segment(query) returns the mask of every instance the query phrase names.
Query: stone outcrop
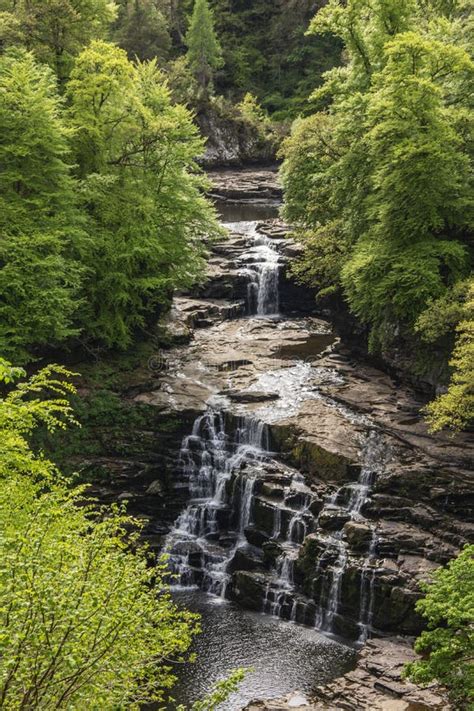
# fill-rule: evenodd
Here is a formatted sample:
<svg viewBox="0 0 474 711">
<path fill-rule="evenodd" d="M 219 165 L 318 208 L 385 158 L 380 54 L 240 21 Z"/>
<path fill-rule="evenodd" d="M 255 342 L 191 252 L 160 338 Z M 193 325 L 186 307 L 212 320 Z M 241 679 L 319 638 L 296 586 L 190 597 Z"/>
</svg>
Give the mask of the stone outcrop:
<svg viewBox="0 0 474 711">
<path fill-rule="evenodd" d="M 208 172 L 211 184 L 210 196 L 217 202 L 237 203 L 247 205 L 255 203 L 273 204 L 277 210 L 282 197 L 282 189 L 279 183 L 277 169 L 272 170 L 265 169 L 261 170 L 256 169 L 238 170 L 221 169 Z M 287 229 L 279 236 L 284 237 Z"/>
<path fill-rule="evenodd" d="M 210 259 L 210 279 L 202 299 L 176 300 L 176 310 L 209 316 L 206 310 L 211 304 L 215 314 L 203 329 L 199 318 L 191 317 L 197 325 L 191 343 L 175 349 L 167 356 L 174 366 L 160 378 L 159 388 L 136 396 L 136 400 L 171 412 L 204 411 L 210 398 L 223 398 L 220 406 L 226 411 L 229 434 L 237 424 L 236 417 L 251 416 L 267 422 L 273 448 L 287 468 L 276 473 L 265 466 L 257 473 L 251 523 L 244 532 L 249 545 L 264 551 L 262 556 L 249 549 L 239 551 L 238 564 L 234 562 L 229 593 L 243 605 L 257 609 L 278 610 L 279 615 L 313 625 L 319 603 L 329 594 L 327 581 L 338 556 L 328 548 L 328 535 L 340 535 L 348 554 L 341 582 L 339 610 L 333 621 L 334 632 L 357 638 L 361 611 L 361 589 L 370 584 L 373 628 L 415 635 L 423 625 L 413 608 L 419 596 L 418 581 L 426 579 L 437 566 L 449 560 L 472 535 L 472 527 L 466 520 L 469 486 L 472 475 L 468 467 L 473 445 L 461 437 L 456 444 L 448 438 L 430 436 L 417 413 L 421 404 L 414 394 L 397 386 L 387 374 L 355 360 L 331 333 L 330 324 L 318 318 L 226 319 L 216 304 L 225 304 L 226 313 L 237 313 L 245 296 L 244 283 L 238 287 L 231 270 L 238 272 L 238 259 L 248 246 L 243 236 L 231 236 L 228 242 L 216 244 L 215 258 Z M 371 495 L 362 505 L 360 521 L 347 512 L 347 503 L 362 470 L 361 447 L 366 431 L 376 428 L 388 459 L 373 481 Z M 272 573 L 295 514 L 306 539 L 295 557 L 292 574 L 295 591 L 280 592 Z M 300 472 L 307 478 L 307 500 L 298 498 L 293 482 Z M 228 279 L 237 301 L 220 301 L 222 279 Z M 279 515 L 281 530 L 275 541 L 275 521 Z M 372 562 L 367 566 L 367 554 L 372 543 Z M 324 502 L 338 494 L 332 508 Z M 278 234 L 274 243 L 279 247 L 282 241 Z"/>
<path fill-rule="evenodd" d="M 233 108 L 228 109 L 226 113 L 217 111 L 210 106 L 198 114 L 196 119 L 201 133 L 206 139 L 205 153 L 199 162 L 207 168 L 219 166 L 240 166 L 252 164 L 269 164 L 275 161 L 277 142 L 273 136 L 263 137 L 258 130 L 258 128 L 247 121 Z"/>
</svg>

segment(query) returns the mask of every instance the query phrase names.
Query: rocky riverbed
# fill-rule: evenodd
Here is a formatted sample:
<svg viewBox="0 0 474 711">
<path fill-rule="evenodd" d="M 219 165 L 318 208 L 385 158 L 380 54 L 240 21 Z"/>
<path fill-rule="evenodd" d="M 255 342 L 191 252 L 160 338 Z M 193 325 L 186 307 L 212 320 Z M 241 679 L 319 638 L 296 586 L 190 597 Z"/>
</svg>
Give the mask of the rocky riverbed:
<svg viewBox="0 0 474 711">
<path fill-rule="evenodd" d="M 244 711 L 335 711 L 340 709 L 346 711 L 448 711 L 452 709 L 444 689 L 435 684 L 423 689 L 405 680 L 402 674 L 404 666 L 416 657 L 407 640 L 402 638 L 378 639 L 368 641 L 360 654 L 356 668 L 326 685 L 318 687 L 311 696 L 296 691 L 285 697 L 271 700 L 255 700 L 248 704 Z"/>
<path fill-rule="evenodd" d="M 95 488 L 102 498 L 124 498 L 145 523 L 145 534 L 152 545 L 165 548 L 182 586 L 196 585 L 217 596 L 230 599 L 244 607 L 303 624 L 362 643 L 378 635 L 417 634 L 423 625 L 414 608 L 419 595 L 419 584 L 473 538 L 472 507 L 472 467 L 474 447 L 468 437 L 430 436 L 420 415 L 421 399 L 417 394 L 359 358 L 340 339 L 329 320 L 315 316 L 312 294 L 293 283 L 288 267 L 300 251 L 278 218 L 260 219 L 262 205 L 272 209 L 281 194 L 274 173 L 264 171 L 237 173 L 222 171 L 213 174 L 213 195 L 227 218 L 228 235 L 212 247 L 206 283 L 191 294 L 178 296 L 163 326 L 174 346 L 157 351 L 128 377 L 120 396 L 130 409 L 147 413 L 139 424 L 121 432 L 120 447 L 104 432 L 100 454 L 89 458 L 87 466 L 104 466 L 110 473 L 109 483 Z M 317 708 L 428 708 L 443 706 L 406 706 L 405 699 L 417 704 L 413 688 L 399 693 L 405 705 L 377 706 L 366 688 L 386 697 L 391 693 L 367 680 L 372 662 L 364 655 L 356 675 L 321 693 Z M 378 677 L 383 678 L 391 661 L 380 661 Z M 360 684 L 351 706 L 346 697 L 356 689 L 351 684 Z M 287 708 L 287 706 L 253 706 L 249 708 Z"/>
</svg>

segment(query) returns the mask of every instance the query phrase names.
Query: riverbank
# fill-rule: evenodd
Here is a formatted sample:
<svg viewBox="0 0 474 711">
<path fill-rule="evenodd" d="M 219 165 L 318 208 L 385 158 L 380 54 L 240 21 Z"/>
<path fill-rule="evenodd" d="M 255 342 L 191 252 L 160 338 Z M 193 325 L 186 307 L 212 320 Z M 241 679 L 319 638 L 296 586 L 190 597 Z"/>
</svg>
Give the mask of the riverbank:
<svg viewBox="0 0 474 711">
<path fill-rule="evenodd" d="M 355 669 L 336 679 L 327 685 L 319 687 L 313 694 L 308 695 L 296 692 L 279 699 L 253 701 L 245 707 L 244 711 L 335 711 L 340 709 L 346 711 L 448 711 L 453 708 L 449 702 L 445 690 L 434 683 L 423 689 L 403 679 L 402 672 L 405 665 L 416 657 L 407 639 L 400 638 L 377 639 L 367 642 L 360 654 Z"/>
</svg>

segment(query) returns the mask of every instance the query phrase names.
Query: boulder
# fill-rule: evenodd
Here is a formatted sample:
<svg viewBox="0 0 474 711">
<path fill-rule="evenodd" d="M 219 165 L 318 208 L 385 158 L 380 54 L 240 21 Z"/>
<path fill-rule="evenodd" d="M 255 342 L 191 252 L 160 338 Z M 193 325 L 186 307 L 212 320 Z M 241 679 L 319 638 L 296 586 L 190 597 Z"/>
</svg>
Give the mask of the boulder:
<svg viewBox="0 0 474 711">
<path fill-rule="evenodd" d="M 159 480 L 154 480 L 148 487 L 146 491 L 146 494 L 150 496 L 162 496 L 163 492 L 163 486 L 161 481 Z"/>
<path fill-rule="evenodd" d="M 343 531 L 350 548 L 355 551 L 363 551 L 368 549 L 373 537 L 373 532 L 371 528 L 368 524 L 354 521 L 349 521 L 344 524 Z"/>
<path fill-rule="evenodd" d="M 326 507 L 321 512 L 318 519 L 318 525 L 322 528 L 328 530 L 339 530 L 351 519 L 351 515 L 344 509 Z"/>
<path fill-rule="evenodd" d="M 258 611 L 262 610 L 267 584 L 267 577 L 261 573 L 249 571 L 235 571 L 232 576 L 229 592 L 231 597 L 248 609 L 252 609 Z"/>
<path fill-rule="evenodd" d="M 247 545 L 237 548 L 231 561 L 229 562 L 227 570 L 231 573 L 238 570 L 241 571 L 251 571 L 261 569 L 264 556 L 262 550 L 254 546 Z"/>
</svg>

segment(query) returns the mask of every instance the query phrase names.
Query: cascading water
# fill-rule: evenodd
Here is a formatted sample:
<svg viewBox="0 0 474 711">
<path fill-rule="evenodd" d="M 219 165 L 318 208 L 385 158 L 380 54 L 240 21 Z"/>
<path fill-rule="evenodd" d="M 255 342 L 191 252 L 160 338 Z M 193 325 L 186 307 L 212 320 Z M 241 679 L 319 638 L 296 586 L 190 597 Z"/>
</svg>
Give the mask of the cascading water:
<svg viewBox="0 0 474 711">
<path fill-rule="evenodd" d="M 254 466 L 269 456 L 268 447 L 268 432 L 264 423 L 243 417 L 231 438 L 226 432 L 224 412 L 210 409 L 195 421 L 192 434 L 183 440 L 180 456 L 180 468 L 188 480 L 191 499 L 187 507 L 181 514 L 166 541 L 165 552 L 169 557 L 169 566 L 182 586 L 196 585 L 214 594 L 224 596 L 228 580 L 227 567 L 239 545 L 244 544 L 244 533 L 251 520 L 254 477 L 241 475 L 241 470 L 250 463 Z M 233 487 L 229 486 L 234 477 Z"/>
<path fill-rule="evenodd" d="M 225 225 L 232 231 L 246 236 L 250 242 L 249 248 L 241 258 L 241 273 L 248 278 L 247 295 L 247 310 L 249 315 L 266 316 L 277 315 L 279 311 L 279 281 L 280 259 L 278 252 L 275 248 L 275 242 L 257 231 L 258 222 L 238 222 Z"/>
<path fill-rule="evenodd" d="M 251 528 L 254 504 L 265 478 L 266 467 L 271 472 L 275 462 L 269 449 L 268 427 L 256 418 L 241 417 L 233 429 L 227 426 L 224 411 L 210 407 L 208 411 L 196 419 L 191 434 L 183 439 L 180 457 L 180 469 L 187 481 L 191 498 L 168 537 L 165 550 L 169 557 L 171 569 L 181 586 L 196 586 L 215 595 L 225 597 L 233 569 L 232 564 L 237 551 L 248 548 L 248 532 Z M 262 601 L 263 612 L 295 621 L 301 606 L 306 612 L 312 608 L 315 627 L 333 633 L 340 608 L 342 583 L 351 555 L 342 530 L 326 533 L 325 542 L 317 567 L 315 580 L 319 577 L 319 596 L 312 600 L 299 593 L 295 577 L 295 566 L 305 539 L 317 523 L 310 509 L 315 497 L 298 472 L 285 468 L 289 478 L 281 504 L 274 503 L 270 531 L 271 539 L 280 551 L 269 571 Z M 362 467 L 358 481 L 341 487 L 322 507 L 319 516 L 325 516 L 332 511 L 343 512 L 355 521 L 366 521 L 360 512 L 378 473 L 382 470 L 388 455 L 379 433 L 372 429 L 367 436 L 362 449 Z M 366 641 L 372 627 L 377 538 L 373 530 L 372 542 L 361 571 L 360 590 L 359 641 Z"/>
<path fill-rule="evenodd" d="M 269 447 L 268 429 L 263 420 L 270 422 L 298 407 L 302 401 L 320 398 L 320 393 L 312 384 L 317 374 L 321 382 L 338 382 L 338 377 L 328 369 L 319 369 L 308 363 L 296 362 L 294 366 L 275 370 L 263 375 L 248 388 L 278 393 L 278 402 L 262 408 L 252 417 L 242 417 L 235 427 L 230 427 L 223 410 L 212 406 L 195 421 L 191 434 L 183 439 L 179 462 L 181 477 L 189 491 L 190 501 L 167 538 L 165 549 L 170 567 L 180 586 L 195 586 L 225 598 L 234 570 L 239 570 L 237 557 L 246 549 L 255 549 L 249 536 L 255 503 L 259 496 L 265 466 L 274 463 Z M 319 527 L 318 513 L 311 513 L 315 497 L 298 472 L 292 470 L 281 501 L 266 502 L 271 516 L 267 537 L 278 552 L 273 563 L 262 556 L 257 563 L 263 582 L 262 611 L 296 621 L 314 622 L 317 628 L 330 632 L 335 631 L 340 610 L 342 585 L 351 554 L 343 529 L 324 533 L 311 598 L 300 593 L 297 577 L 297 562 L 307 536 Z M 241 273 L 248 278 L 248 315 L 265 316 L 278 314 L 279 257 L 274 241 L 258 233 L 256 221 L 226 224 L 230 230 L 245 237 L 250 245 L 240 261 Z M 376 478 L 387 458 L 382 439 L 376 430 L 370 429 L 362 449 L 362 468 L 357 482 L 341 486 L 322 506 L 319 517 L 338 511 L 349 520 L 366 521 L 361 513 Z M 361 569 L 360 590 L 359 639 L 364 642 L 370 634 L 373 615 L 373 594 L 376 568 L 376 534 Z M 364 418 L 344 409 L 344 415 L 364 426 L 371 424 Z M 342 405 L 331 403 L 342 412 Z"/>
<path fill-rule="evenodd" d="M 367 557 L 361 575 L 360 592 L 359 635 L 358 642 L 365 643 L 371 633 L 372 629 L 374 606 L 374 584 L 377 571 L 376 558 L 376 553 L 378 538 L 374 530 Z"/>
<path fill-rule="evenodd" d="M 343 486 L 330 497 L 322 512 L 335 507 L 339 499 L 349 490 L 347 505 L 339 507 L 350 515 L 351 519 L 365 520 L 360 511 L 369 497 L 371 488 L 378 474 L 382 471 L 389 456 L 382 439 L 376 430 L 371 430 L 366 438 L 362 451 L 362 466 L 359 478 L 357 483 Z M 323 577 L 318 612 L 316 616 L 316 626 L 324 630 L 333 631 L 335 618 L 339 611 L 342 581 L 349 557 L 347 544 L 342 540 L 342 530 L 329 537 L 323 556 L 331 551 L 336 551 L 336 556 L 332 565 L 325 571 L 319 571 Z M 373 613 L 373 585 L 375 576 L 374 567 L 377 539 L 374 531 L 372 531 L 372 540 L 361 577 L 360 598 L 360 641 L 366 641 L 370 633 Z"/>
</svg>

